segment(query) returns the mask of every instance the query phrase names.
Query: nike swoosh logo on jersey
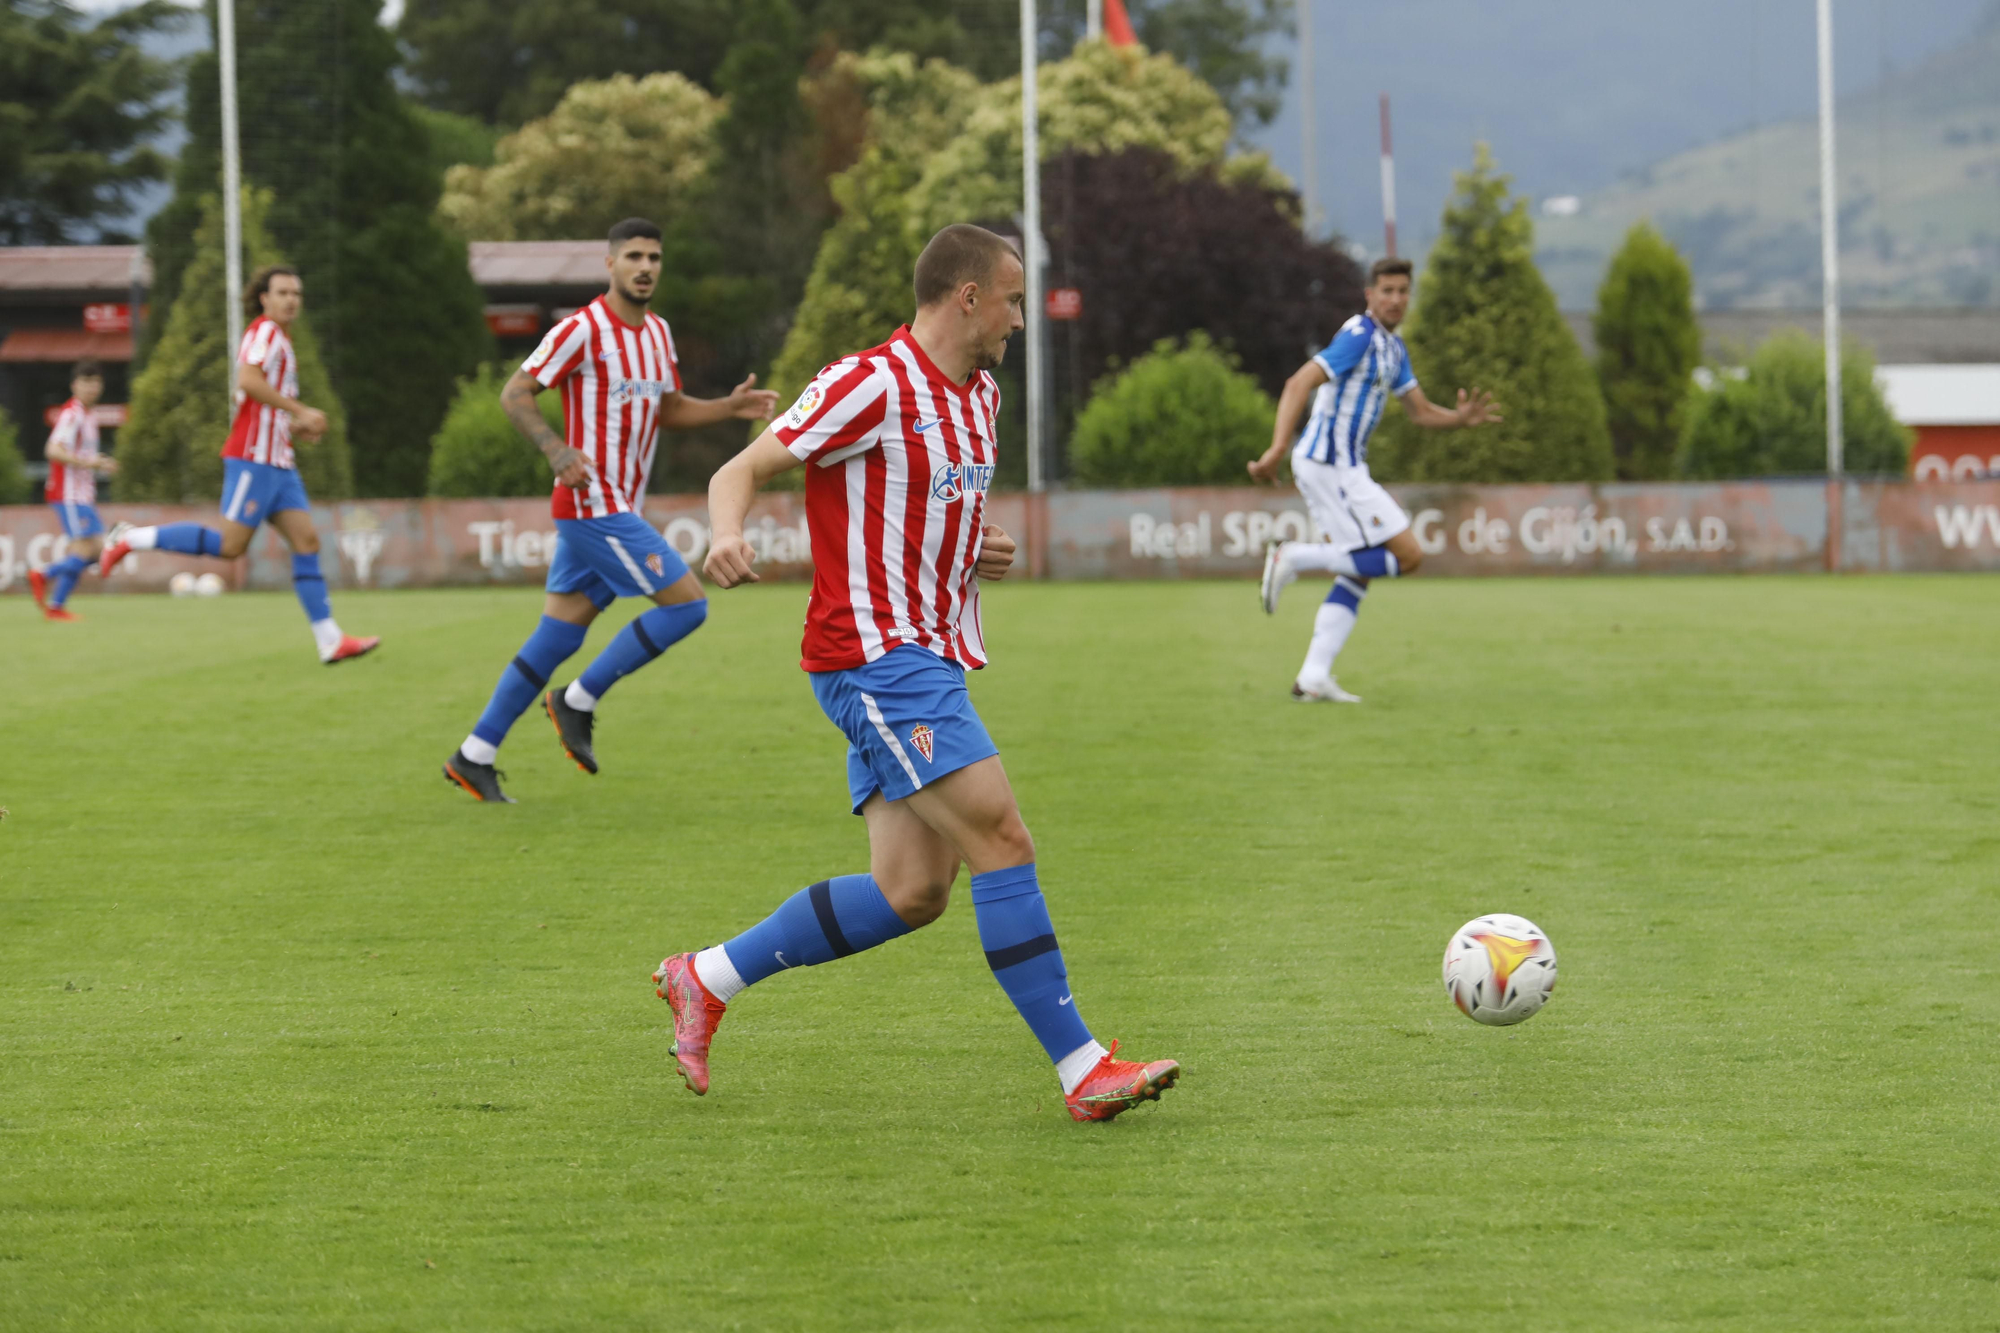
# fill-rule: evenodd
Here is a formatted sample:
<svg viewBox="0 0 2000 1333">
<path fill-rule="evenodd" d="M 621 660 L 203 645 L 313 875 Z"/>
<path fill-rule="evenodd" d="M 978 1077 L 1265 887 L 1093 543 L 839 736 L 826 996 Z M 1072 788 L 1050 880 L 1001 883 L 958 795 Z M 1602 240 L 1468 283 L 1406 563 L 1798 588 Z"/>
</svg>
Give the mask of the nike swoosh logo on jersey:
<svg viewBox="0 0 2000 1333">
<path fill-rule="evenodd" d="M 919 422 L 914 424 L 914 430 L 920 433 L 934 429 L 938 427 L 942 424 L 941 419 L 935 419 L 928 422 Z"/>
</svg>

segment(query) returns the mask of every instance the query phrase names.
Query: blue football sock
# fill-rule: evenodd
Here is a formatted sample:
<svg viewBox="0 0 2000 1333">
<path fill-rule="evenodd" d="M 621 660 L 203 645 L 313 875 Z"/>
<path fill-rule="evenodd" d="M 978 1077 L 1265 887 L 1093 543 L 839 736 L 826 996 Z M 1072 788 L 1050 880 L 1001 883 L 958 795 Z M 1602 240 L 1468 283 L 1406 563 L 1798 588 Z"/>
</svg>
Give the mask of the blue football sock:
<svg viewBox="0 0 2000 1333">
<path fill-rule="evenodd" d="M 690 634 L 706 620 L 707 603 L 705 598 L 690 602 L 654 607 L 627 624 L 613 639 L 577 680 L 581 688 L 594 698 L 601 698 L 619 679 L 644 666 L 665 652 L 668 647 Z"/>
<path fill-rule="evenodd" d="M 49 567 L 46 572 L 53 582 L 48 599 L 49 606 L 59 608 L 65 604 L 82 572 L 90 566 L 91 561 L 79 556 L 71 555 Z"/>
<path fill-rule="evenodd" d="M 544 615 L 533 633 L 503 673 L 487 706 L 472 734 L 497 747 L 516 720 L 544 688 L 551 673 L 583 645 L 588 628 Z"/>
<path fill-rule="evenodd" d="M 317 623 L 332 617 L 326 590 L 326 583 L 320 569 L 319 556 L 316 552 L 307 554 L 294 553 L 292 560 L 293 572 L 292 576 L 295 593 L 310 622 Z"/>
<path fill-rule="evenodd" d="M 223 543 L 220 533 L 196 523 L 184 522 L 159 526 L 156 530 L 156 548 L 183 554 L 216 557 L 220 557 Z"/>
<path fill-rule="evenodd" d="M 896 913 L 869 874 L 839 876 L 802 889 L 787 899 L 771 916 L 723 945 L 730 962 L 747 986 L 787 968 L 816 965 L 866 950 L 913 930 Z"/>
<path fill-rule="evenodd" d="M 1093 1040 L 1072 1001 L 1067 975 L 1033 863 L 971 876 L 971 891 L 982 948 L 996 978 L 1054 1063 Z"/>
<path fill-rule="evenodd" d="M 1344 571 L 1361 578 L 1396 577 L 1400 575 L 1399 563 L 1386 547 L 1372 546 L 1349 552 L 1349 560 L 1353 566 L 1352 571 Z"/>
</svg>

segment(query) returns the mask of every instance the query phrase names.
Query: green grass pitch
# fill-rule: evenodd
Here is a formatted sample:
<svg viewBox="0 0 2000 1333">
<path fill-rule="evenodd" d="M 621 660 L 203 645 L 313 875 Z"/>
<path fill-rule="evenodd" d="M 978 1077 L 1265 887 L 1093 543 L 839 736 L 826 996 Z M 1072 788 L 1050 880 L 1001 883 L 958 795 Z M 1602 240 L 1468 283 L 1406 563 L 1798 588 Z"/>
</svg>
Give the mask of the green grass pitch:
<svg viewBox="0 0 2000 1333">
<path fill-rule="evenodd" d="M 813 879 L 866 868 L 862 825 L 844 812 L 842 746 L 795 668 L 801 587 L 721 593 L 705 630 L 606 698 L 595 780 L 566 765 L 543 718 L 527 716 L 501 755 L 518 807 L 477 807 L 437 773 L 537 613 L 526 590 L 341 595 L 343 623 L 387 640 L 377 658 L 324 671 L 290 598 L 245 594 L 210 602 L 80 596 L 81 625 L 43 625 L 22 598 L 1 603 L 0 823 L 0 1329 L 888 1329 L 2000 1329 L 2000 708 L 2000 579 L 1416 580 L 1377 588 L 1339 673 L 1366 705 L 1295 707 L 1284 697 L 1312 611 L 1304 586 L 1269 621 L 1247 585 L 1002 586 L 987 597 L 995 664 L 972 687 L 1021 796 L 1083 1014 L 1100 1036 L 1186 1066 L 1166 1100 L 1099 1127 L 1069 1123 L 1042 1055 L 983 966 L 965 891 L 938 925 L 868 955 L 770 981 L 740 998 L 717 1038 L 714 1092 L 696 1100 L 671 1071 L 669 1017 L 646 978 L 663 952 L 717 942 Z M 1531 916 L 1557 943 L 1563 979 L 1547 1010 L 1517 1029 L 1481 1029 L 1451 1009 L 1437 980 L 1443 943 L 1465 919 L 1499 909 Z"/>
</svg>

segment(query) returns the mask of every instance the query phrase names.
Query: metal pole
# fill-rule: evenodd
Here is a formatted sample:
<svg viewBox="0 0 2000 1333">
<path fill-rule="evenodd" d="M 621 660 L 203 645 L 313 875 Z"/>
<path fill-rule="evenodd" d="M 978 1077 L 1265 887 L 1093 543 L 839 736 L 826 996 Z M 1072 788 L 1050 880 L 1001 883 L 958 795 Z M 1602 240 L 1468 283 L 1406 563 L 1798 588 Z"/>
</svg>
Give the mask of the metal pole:
<svg viewBox="0 0 2000 1333">
<path fill-rule="evenodd" d="M 1037 44 L 1038 27 L 1035 0 L 1021 0 L 1023 155 L 1023 246 L 1026 275 L 1025 319 L 1028 481 L 1031 493 L 1044 491 L 1044 375 L 1042 337 L 1045 318 L 1038 133 Z"/>
<path fill-rule="evenodd" d="M 1300 64 L 1299 97 L 1301 124 L 1302 180 L 1304 199 L 1304 230 L 1309 237 L 1317 234 L 1323 221 L 1319 203 L 1316 139 L 1316 106 L 1313 81 L 1314 63 L 1311 26 L 1312 0 L 1296 0 L 1297 38 Z"/>
<path fill-rule="evenodd" d="M 225 284 L 225 310 L 227 334 L 228 374 L 232 413 L 237 386 L 237 353 L 243 330 L 242 297 L 243 285 L 240 147 L 238 121 L 234 0 L 217 0 L 217 38 L 221 91 Z"/>
<path fill-rule="evenodd" d="M 1827 512 L 1826 567 L 1831 571 L 1840 567 L 1845 528 L 1842 503 L 1843 437 L 1839 313 L 1838 218 L 1836 175 L 1831 0 L 1817 0 L 1817 24 L 1821 211 L 1823 286 L 1823 324 L 1825 371 L 1827 442 Z"/>
<path fill-rule="evenodd" d="M 1386 255 L 1396 257 L 1396 213 L 1395 180 L 1391 135 L 1390 102 L 1388 93 L 1381 93 L 1380 98 L 1381 153 L 1381 182 L 1385 233 Z"/>
<path fill-rule="evenodd" d="M 1090 39 L 1101 39 L 1103 35 L 1103 0 L 1088 0 L 1086 11 L 1086 36 Z"/>
<path fill-rule="evenodd" d="M 1817 0 L 1820 178 L 1822 243 L 1824 344 L 1827 403 L 1827 473 L 1836 480 L 1843 474 L 1839 290 L 1838 209 L 1836 178 L 1834 84 L 1830 0 Z"/>
</svg>

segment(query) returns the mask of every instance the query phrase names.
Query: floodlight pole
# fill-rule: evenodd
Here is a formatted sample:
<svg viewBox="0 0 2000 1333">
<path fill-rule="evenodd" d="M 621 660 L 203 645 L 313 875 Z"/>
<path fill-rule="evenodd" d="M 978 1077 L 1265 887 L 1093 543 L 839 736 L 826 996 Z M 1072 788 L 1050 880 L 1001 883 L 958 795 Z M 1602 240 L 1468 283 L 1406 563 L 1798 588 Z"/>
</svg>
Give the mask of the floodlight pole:
<svg viewBox="0 0 2000 1333">
<path fill-rule="evenodd" d="M 1088 0 L 1086 8 L 1086 36 L 1090 39 L 1101 39 L 1103 35 L 1103 0 Z"/>
<path fill-rule="evenodd" d="M 234 0 L 217 0 L 217 40 L 220 81 L 222 133 L 225 296 L 229 388 L 233 413 L 237 382 L 237 353 L 243 330 L 242 297 L 243 286 L 240 145 L 239 138 Z"/>
<path fill-rule="evenodd" d="M 1310 237 L 1317 234 L 1321 223 L 1321 213 L 1319 203 L 1316 146 L 1316 107 L 1313 82 L 1314 62 L 1311 25 L 1312 0 L 1296 0 L 1297 41 L 1299 50 L 1299 100 L 1301 124 L 1301 176 L 1304 199 L 1304 232 Z"/>
<path fill-rule="evenodd" d="M 1840 345 L 1838 208 L 1836 176 L 1835 118 L 1831 0 L 1817 0 L 1817 41 L 1823 288 L 1823 326 L 1826 396 L 1828 507 L 1827 568 L 1838 569 L 1844 528 L 1841 518 L 1841 485 L 1844 468 Z"/>
<path fill-rule="evenodd" d="M 1028 485 L 1031 493 L 1040 493 L 1047 487 L 1044 472 L 1044 376 L 1042 335 L 1045 318 L 1038 133 L 1037 44 L 1038 25 L 1035 0 L 1021 0 L 1023 179 L 1023 256 L 1026 273 L 1025 328 Z"/>
<path fill-rule="evenodd" d="M 1380 162 L 1386 253 L 1391 258 L 1396 257 L 1396 212 L 1395 179 L 1391 134 L 1390 101 L 1387 92 L 1380 94 L 1381 155 Z"/>
</svg>

